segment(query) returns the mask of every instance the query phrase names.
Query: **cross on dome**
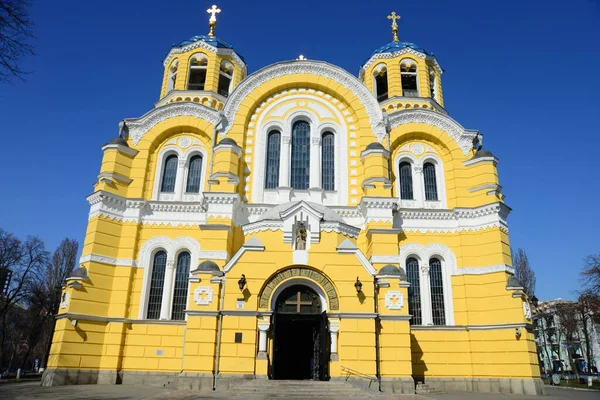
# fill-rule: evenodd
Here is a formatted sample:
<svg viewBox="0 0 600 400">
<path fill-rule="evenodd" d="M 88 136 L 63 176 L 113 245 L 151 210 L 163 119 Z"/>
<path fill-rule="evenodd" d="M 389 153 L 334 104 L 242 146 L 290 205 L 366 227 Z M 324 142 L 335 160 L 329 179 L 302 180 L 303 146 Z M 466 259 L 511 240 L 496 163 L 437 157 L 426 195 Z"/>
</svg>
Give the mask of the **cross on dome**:
<svg viewBox="0 0 600 400">
<path fill-rule="evenodd" d="M 211 15 L 209 19 L 209 31 L 208 36 L 212 37 L 213 35 L 214 37 L 214 30 L 216 26 L 217 19 L 216 18 L 216 14 L 220 13 L 222 11 L 216 5 L 211 5 L 213 6 L 206 11 Z"/>
<path fill-rule="evenodd" d="M 392 28 L 393 38 L 393 42 L 399 42 L 398 33 L 398 25 L 396 21 L 397 20 L 401 18 L 401 16 L 397 15 L 393 10 L 392 13 L 388 16 L 386 17 L 391 20 L 392 20 Z"/>
</svg>

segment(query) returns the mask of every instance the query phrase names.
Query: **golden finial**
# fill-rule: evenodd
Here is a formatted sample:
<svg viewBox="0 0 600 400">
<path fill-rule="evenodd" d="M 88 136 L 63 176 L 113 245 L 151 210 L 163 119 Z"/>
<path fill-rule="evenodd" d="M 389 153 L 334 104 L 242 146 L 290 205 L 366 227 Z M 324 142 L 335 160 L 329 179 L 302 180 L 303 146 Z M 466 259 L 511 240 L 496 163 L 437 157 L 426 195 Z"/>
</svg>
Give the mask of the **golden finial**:
<svg viewBox="0 0 600 400">
<path fill-rule="evenodd" d="M 212 5 L 212 7 L 208 9 L 207 8 L 207 13 L 211 14 L 211 16 L 209 19 L 209 31 L 208 36 L 212 37 L 214 36 L 214 32 L 216 25 L 217 20 L 216 18 L 216 14 L 221 12 L 221 11 L 216 5 Z"/>
<path fill-rule="evenodd" d="M 398 25 L 396 21 L 397 20 L 401 18 L 401 17 L 394 12 L 392 12 L 387 18 L 393 21 L 392 24 L 393 42 L 399 42 L 398 33 Z"/>
</svg>

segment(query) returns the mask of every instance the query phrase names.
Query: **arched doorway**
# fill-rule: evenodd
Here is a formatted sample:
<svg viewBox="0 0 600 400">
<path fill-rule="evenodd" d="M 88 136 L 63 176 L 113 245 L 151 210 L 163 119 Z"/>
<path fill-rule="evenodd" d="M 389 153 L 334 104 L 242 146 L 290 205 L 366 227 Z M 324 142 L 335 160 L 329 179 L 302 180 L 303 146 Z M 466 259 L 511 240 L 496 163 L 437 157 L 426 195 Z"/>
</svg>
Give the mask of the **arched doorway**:
<svg viewBox="0 0 600 400">
<path fill-rule="evenodd" d="M 315 291 L 306 285 L 297 284 L 286 288 L 277 296 L 273 318 L 273 356 L 272 379 L 296 379 L 329 380 L 329 353 L 330 347 L 326 313 L 322 311 L 321 299 Z"/>
</svg>

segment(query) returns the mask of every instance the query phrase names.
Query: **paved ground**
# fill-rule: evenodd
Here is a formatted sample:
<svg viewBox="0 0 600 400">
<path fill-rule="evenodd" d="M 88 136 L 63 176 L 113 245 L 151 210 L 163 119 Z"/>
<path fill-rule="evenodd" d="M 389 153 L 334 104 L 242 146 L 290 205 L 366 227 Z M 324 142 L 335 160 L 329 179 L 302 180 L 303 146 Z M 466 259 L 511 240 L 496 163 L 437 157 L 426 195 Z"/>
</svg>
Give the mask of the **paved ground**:
<svg viewBox="0 0 600 400">
<path fill-rule="evenodd" d="M 143 399 L 152 400 L 190 400 L 213 399 L 246 399 L 250 400 L 275 399 L 275 396 L 261 397 L 252 397 L 244 395 L 233 397 L 224 393 L 216 392 L 197 392 L 179 391 L 168 388 L 121 385 L 116 386 L 108 385 L 87 385 L 48 387 L 41 387 L 38 382 L 30 382 L 26 383 L 13 383 L 0 384 L 0 400 L 15 400 L 45 399 L 58 400 L 139 400 Z M 413 395 L 399 396 L 382 396 L 377 398 L 384 400 L 398 399 L 407 400 L 424 400 L 429 399 L 450 400 L 469 399 L 498 400 L 502 399 L 517 400 L 525 399 L 533 400 L 537 397 L 525 396 L 512 396 L 493 394 L 465 393 L 455 394 L 433 394 L 422 396 Z M 546 387 L 548 394 L 544 399 L 551 400 L 565 399 L 572 400 L 600 400 L 600 391 L 577 390 L 561 388 Z M 342 400 L 344 397 L 332 397 L 331 400 Z"/>
</svg>

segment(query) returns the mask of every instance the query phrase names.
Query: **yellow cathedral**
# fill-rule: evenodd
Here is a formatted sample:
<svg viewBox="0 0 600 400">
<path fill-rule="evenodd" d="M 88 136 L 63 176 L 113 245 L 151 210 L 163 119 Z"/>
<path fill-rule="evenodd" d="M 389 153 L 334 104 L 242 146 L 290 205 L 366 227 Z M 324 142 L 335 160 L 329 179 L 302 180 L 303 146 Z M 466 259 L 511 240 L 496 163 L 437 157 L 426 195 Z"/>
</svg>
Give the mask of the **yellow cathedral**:
<svg viewBox="0 0 600 400">
<path fill-rule="evenodd" d="M 508 208 L 498 181 L 496 156 L 482 148 L 482 134 L 459 125 L 444 108 L 441 66 L 433 55 L 415 44 L 398 40 L 398 15 L 391 13 L 393 41 L 374 51 L 355 76 L 327 62 L 299 58 L 270 65 L 248 75 L 244 58 L 230 45 L 215 36 L 218 8 L 211 6 L 208 35 L 195 36 L 172 47 L 164 59 L 164 74 L 158 103 L 142 117 L 122 120 L 119 136 L 102 146 L 103 160 L 91 195 L 88 225 L 79 268 L 66 280 L 43 385 L 92 383 L 174 385 L 180 389 L 225 390 L 257 380 L 304 380 L 339 381 L 388 393 L 413 393 L 421 384 L 437 390 L 543 394 L 527 296 L 513 274 L 507 224 Z"/>
</svg>

